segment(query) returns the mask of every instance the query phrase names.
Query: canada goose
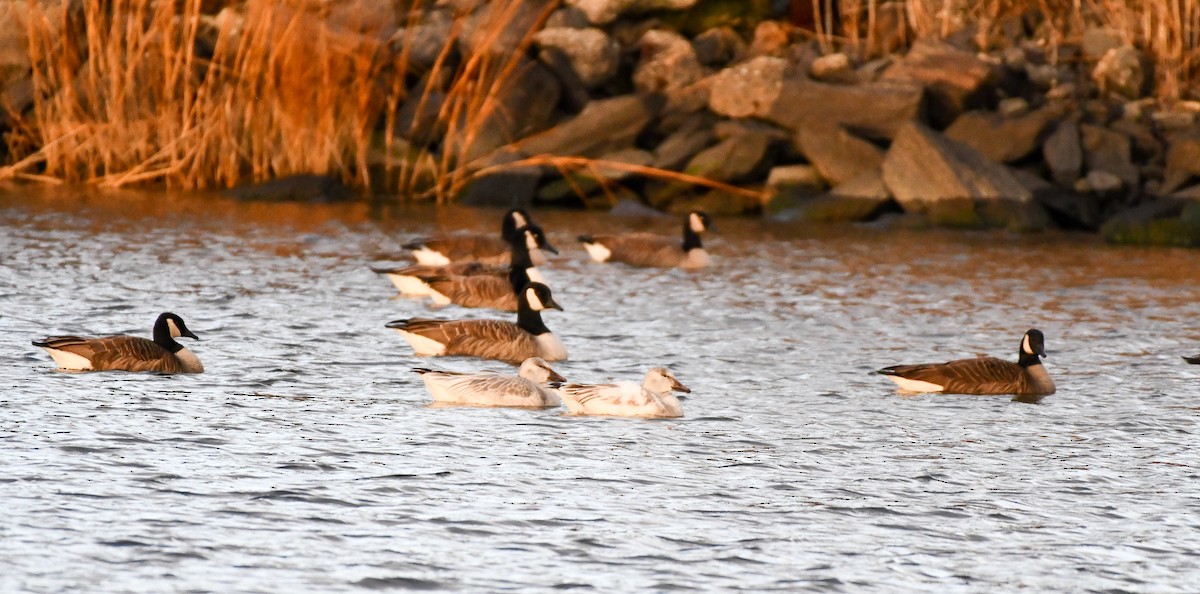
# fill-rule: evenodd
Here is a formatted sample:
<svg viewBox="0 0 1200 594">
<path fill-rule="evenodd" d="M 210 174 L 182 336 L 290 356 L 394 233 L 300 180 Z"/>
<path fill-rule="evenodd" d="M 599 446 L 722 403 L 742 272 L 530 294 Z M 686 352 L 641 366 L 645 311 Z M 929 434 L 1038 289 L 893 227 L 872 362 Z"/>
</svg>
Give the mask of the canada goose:
<svg viewBox="0 0 1200 594">
<path fill-rule="evenodd" d="M 173 339 L 180 337 L 187 337 L 198 340 L 178 315 L 167 312 L 158 316 L 153 329 L 153 340 L 125 335 L 91 338 L 75 336 L 53 336 L 31 343 L 46 350 L 62 370 L 92 371 L 119 370 L 138 372 L 148 371 L 164 373 L 200 373 L 204 371 L 203 365 L 193 353 Z"/>
<path fill-rule="evenodd" d="M 937 364 L 899 365 L 881 369 L 875 372 L 886 376 L 907 392 L 937 392 L 959 394 L 998 395 L 1015 394 L 1014 400 L 1035 403 L 1057 390 L 1039 358 L 1045 356 L 1043 332 L 1031 328 L 1023 336 L 1019 351 L 1019 360 L 1015 363 L 992 357 L 981 356 L 973 359 L 963 359 Z"/>
<path fill-rule="evenodd" d="M 519 228 L 536 225 L 523 209 L 510 209 L 502 218 L 501 237 L 479 234 L 448 234 L 421 239 L 404 245 L 405 248 L 410 250 L 420 265 L 442 266 L 454 262 L 475 261 L 487 264 L 496 264 L 501 265 L 509 263 L 509 243 Z M 532 259 L 539 265 L 545 262 L 545 256 L 535 249 L 531 254 Z"/>
<path fill-rule="evenodd" d="M 541 358 L 531 357 L 522 362 L 517 376 L 505 376 L 493 372 L 471 373 L 432 370 L 427 368 L 413 368 L 413 372 L 420 374 L 434 401 L 487 406 L 542 407 L 558 406 L 561 402 L 556 392 L 545 386 L 548 381 L 567 381 L 557 373 Z"/>
<path fill-rule="evenodd" d="M 634 233 L 618 235 L 583 235 L 578 237 L 592 259 L 598 262 L 622 262 L 630 265 L 648 267 L 666 267 L 697 268 L 709 266 L 709 256 L 702 246 L 700 234 L 712 227 L 712 220 L 704 211 L 696 210 L 688 214 L 684 223 L 682 244 L 670 237 L 648 233 Z"/>
<path fill-rule="evenodd" d="M 500 360 L 516 365 L 531 357 L 539 357 L 548 361 L 567 360 L 567 351 L 561 342 L 543 323 L 540 312 L 546 309 L 562 309 L 553 299 L 550 289 L 544 284 L 532 282 L 524 287 L 518 297 L 517 322 L 483 319 L 455 320 L 442 320 L 423 318 L 402 319 L 390 322 L 385 326 L 397 330 L 420 356 L 451 356 L 458 355 Z"/>
<path fill-rule="evenodd" d="M 644 417 L 683 417 L 682 406 L 672 391 L 690 393 L 689 389 L 681 384 L 670 371 L 662 367 L 654 367 L 647 372 L 641 384 L 628 381 L 609 384 L 552 384 L 572 414 Z"/>
<path fill-rule="evenodd" d="M 410 295 L 420 291 L 431 297 L 435 305 L 443 306 L 452 303 L 465 307 L 484 307 L 516 312 L 517 306 L 516 293 L 529 282 L 546 282 L 531 260 L 531 251 L 539 247 L 557 254 L 556 249 L 547 241 L 539 228 L 530 226 L 522 229 L 513 239 L 511 246 L 511 266 L 498 268 L 486 265 L 477 265 L 484 269 L 468 270 L 469 274 L 457 275 L 452 273 L 455 268 L 464 269 L 460 264 L 441 267 L 446 273 L 427 273 L 420 270 L 436 270 L 435 267 L 413 267 L 417 270 L 404 275 L 403 282 L 410 287 Z M 400 286 L 395 275 L 391 275 L 394 284 Z"/>
</svg>

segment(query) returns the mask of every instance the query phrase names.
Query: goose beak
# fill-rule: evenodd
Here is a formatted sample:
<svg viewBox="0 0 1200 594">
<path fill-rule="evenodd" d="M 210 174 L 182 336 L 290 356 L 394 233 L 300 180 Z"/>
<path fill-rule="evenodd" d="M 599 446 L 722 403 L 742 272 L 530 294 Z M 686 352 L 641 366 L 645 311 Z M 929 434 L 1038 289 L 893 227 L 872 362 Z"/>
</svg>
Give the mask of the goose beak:
<svg viewBox="0 0 1200 594">
<path fill-rule="evenodd" d="M 564 311 L 562 307 L 555 301 L 551 297 L 547 302 L 543 304 L 545 309 L 556 309 L 560 311 Z"/>
<path fill-rule="evenodd" d="M 691 394 L 691 390 L 676 380 L 673 380 L 671 388 L 675 391 Z"/>
<path fill-rule="evenodd" d="M 195 334 L 188 330 L 184 330 L 186 331 L 181 332 L 181 336 L 190 338 L 194 339 L 198 341 L 201 340 Z"/>
<path fill-rule="evenodd" d="M 385 327 L 394 329 L 401 328 L 405 327 L 408 321 L 406 318 L 402 320 L 397 320 L 389 322 L 385 325 Z"/>
<path fill-rule="evenodd" d="M 546 240 L 539 246 L 539 249 L 550 252 L 557 255 L 559 252 L 555 247 Z"/>
<path fill-rule="evenodd" d="M 568 380 L 558 373 L 551 369 L 546 368 L 549 373 L 547 382 L 565 382 Z"/>
</svg>

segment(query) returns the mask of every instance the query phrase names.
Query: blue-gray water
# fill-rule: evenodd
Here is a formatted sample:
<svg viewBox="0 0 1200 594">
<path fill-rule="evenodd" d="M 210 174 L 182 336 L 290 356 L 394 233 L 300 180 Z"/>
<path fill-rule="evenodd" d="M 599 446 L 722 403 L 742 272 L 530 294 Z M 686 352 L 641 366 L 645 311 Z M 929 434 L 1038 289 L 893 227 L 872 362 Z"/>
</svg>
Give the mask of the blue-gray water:
<svg viewBox="0 0 1200 594">
<path fill-rule="evenodd" d="M 270 592 L 639 590 L 901 592 L 1194 592 L 1200 589 L 1200 370 L 1179 357 L 1200 353 L 1200 251 L 1108 247 L 1087 236 L 944 232 L 853 227 L 805 229 L 726 219 L 710 242 L 716 268 L 696 274 L 590 264 L 573 235 L 615 227 L 647 229 L 655 223 L 570 213 L 536 213 L 563 253 L 543 269 L 565 311 L 545 315 L 572 355 L 554 368 L 574 381 L 638 379 L 650 365 L 668 365 L 691 390 L 684 419 L 665 421 L 570 417 L 560 411 L 435 407 L 410 366 L 508 369 L 468 359 L 417 359 L 385 322 L 429 311 L 419 302 L 393 299 L 392 285 L 367 270 L 414 236 L 443 228 L 496 229 L 495 212 L 413 210 L 378 219 L 361 207 L 242 206 L 206 199 L 7 193 L 0 203 L 0 592 Z M 1058 393 L 1038 405 L 1015 404 L 1003 397 L 903 396 L 871 370 L 888 364 L 945 360 L 984 352 L 1014 360 L 1021 335 L 1030 326 L 1044 330 Z M 53 334 L 146 334 L 161 311 L 179 312 L 202 340 L 188 344 L 208 368 L 199 376 L 62 373 L 30 340 Z M 450 307 L 434 316 L 503 316 Z M 656 224 L 674 234 L 676 220 Z"/>
</svg>

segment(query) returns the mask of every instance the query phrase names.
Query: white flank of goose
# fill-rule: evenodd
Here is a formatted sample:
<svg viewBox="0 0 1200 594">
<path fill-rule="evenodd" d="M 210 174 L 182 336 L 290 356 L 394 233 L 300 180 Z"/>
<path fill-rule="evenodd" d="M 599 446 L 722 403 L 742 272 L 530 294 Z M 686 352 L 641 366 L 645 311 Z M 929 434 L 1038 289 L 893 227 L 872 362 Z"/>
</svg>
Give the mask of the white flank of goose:
<svg viewBox="0 0 1200 594">
<path fill-rule="evenodd" d="M 531 357 L 539 357 L 548 361 L 567 360 L 567 352 L 560 340 L 545 326 L 540 313 L 547 309 L 563 309 L 554 301 L 550 288 L 541 283 L 531 282 L 524 287 L 518 297 L 517 321 L 477 319 L 463 320 L 444 320 L 424 318 L 412 318 L 390 322 L 385 326 L 399 332 L 419 356 L 468 356 L 504 361 L 516 365 Z"/>
<path fill-rule="evenodd" d="M 682 404 L 672 391 L 690 393 L 689 389 L 681 384 L 670 371 L 662 367 L 654 367 L 647 372 L 641 384 L 629 381 L 606 384 L 580 384 L 576 383 L 552 384 L 571 414 L 640 417 L 683 417 Z"/>
<path fill-rule="evenodd" d="M 688 214 L 684 221 L 682 242 L 670 237 L 649 233 L 631 233 L 616 235 L 582 235 L 577 238 L 593 260 L 600 262 L 620 262 L 634 266 L 657 267 L 701 268 L 709 265 L 710 259 L 701 242 L 701 234 L 712 228 L 712 220 L 705 212 L 697 210 Z"/>
<path fill-rule="evenodd" d="M 94 338 L 74 336 L 51 336 L 31 343 L 46 350 L 61 369 L 77 371 L 94 371 L 117 370 L 138 372 L 181 373 L 200 373 L 204 371 L 204 367 L 195 355 L 174 339 L 180 337 L 186 337 L 198 340 L 197 336 L 188 330 L 182 318 L 175 314 L 167 312 L 158 316 L 153 329 L 153 340 L 132 336 L 122 335 Z"/>
<path fill-rule="evenodd" d="M 1039 358 L 1045 356 L 1044 339 L 1043 333 L 1036 329 L 1029 329 L 1022 338 L 1017 363 L 991 357 L 979 357 L 932 364 L 901 365 L 884 368 L 875 372 L 886 376 L 900 387 L 903 392 L 990 395 L 1014 395 L 1016 400 L 1023 402 L 1037 402 L 1056 391 L 1056 387 Z"/>
<path fill-rule="evenodd" d="M 494 372 L 466 373 L 418 368 L 413 368 L 414 372 L 420 374 L 434 401 L 439 402 L 491 406 L 518 407 L 552 407 L 561 404 L 557 393 L 547 387 L 546 383 L 552 381 L 559 382 L 567 381 L 540 358 L 533 357 L 525 360 L 521 365 L 517 376 L 502 375 Z"/>
</svg>

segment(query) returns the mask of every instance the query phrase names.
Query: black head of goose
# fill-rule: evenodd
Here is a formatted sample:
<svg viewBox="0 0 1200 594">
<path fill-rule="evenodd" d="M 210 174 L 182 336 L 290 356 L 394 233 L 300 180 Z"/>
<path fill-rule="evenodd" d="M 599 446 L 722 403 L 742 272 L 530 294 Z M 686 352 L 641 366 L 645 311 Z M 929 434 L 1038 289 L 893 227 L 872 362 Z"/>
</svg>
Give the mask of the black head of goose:
<svg viewBox="0 0 1200 594">
<path fill-rule="evenodd" d="M 600 262 L 622 262 L 633 266 L 697 268 L 708 266 L 711 261 L 701 242 L 701 234 L 713 228 L 713 221 L 708 214 L 700 210 L 692 210 L 684 219 L 682 244 L 670 237 L 648 233 L 632 233 L 617 235 L 582 235 L 577 237 L 593 260 Z"/>
<path fill-rule="evenodd" d="M 546 282 L 533 263 L 530 254 L 532 250 L 539 248 L 557 253 L 556 249 L 548 242 L 540 228 L 529 226 L 513 237 L 511 244 L 511 264 L 505 272 L 491 275 L 418 274 L 414 277 L 423 283 L 435 305 L 455 304 L 463 307 L 499 309 L 505 311 L 516 311 L 518 306 L 516 296 L 523 287 L 530 282 Z"/>
<path fill-rule="evenodd" d="M 390 322 L 385 326 L 399 332 L 419 356 L 469 356 L 504 361 L 516 365 L 531 357 L 539 357 L 547 361 L 567 360 L 567 352 L 560 340 L 546 327 L 540 312 L 549 309 L 563 309 L 554 299 L 549 287 L 541 283 L 532 282 L 525 285 L 517 296 L 517 321 L 472 319 L 468 320 L 444 320 L 424 318 L 409 318 Z"/>
<path fill-rule="evenodd" d="M 424 238 L 404 245 L 421 265 L 443 266 L 454 262 L 475 261 L 490 264 L 509 264 L 509 245 L 512 239 L 519 234 L 518 230 L 530 226 L 536 226 L 525 210 L 519 208 L 508 210 L 502 219 L 500 237 L 482 234 L 450 234 Z M 545 257 L 535 252 L 535 261 Z"/>
<path fill-rule="evenodd" d="M 94 338 L 74 336 L 54 336 L 31 342 L 48 352 L 62 370 L 87 371 L 119 370 L 138 372 L 180 373 L 200 373 L 205 370 L 198 358 L 174 338 L 185 337 L 200 340 L 187 327 L 183 318 L 167 311 L 159 316 L 154 324 L 153 340 L 132 336 L 122 335 Z"/>
<path fill-rule="evenodd" d="M 881 369 L 875 372 L 886 376 L 898 385 L 902 391 L 916 393 L 938 392 L 956 394 L 999 395 L 1014 395 L 1015 401 L 1035 403 L 1056 391 L 1056 387 L 1043 366 L 1041 358 L 1046 356 L 1043 333 L 1036 329 L 1029 329 L 1022 338 L 1017 363 L 991 357 L 979 357 L 934 364 L 899 365 Z"/>
</svg>

